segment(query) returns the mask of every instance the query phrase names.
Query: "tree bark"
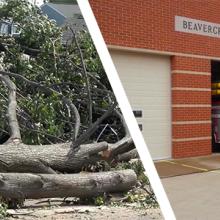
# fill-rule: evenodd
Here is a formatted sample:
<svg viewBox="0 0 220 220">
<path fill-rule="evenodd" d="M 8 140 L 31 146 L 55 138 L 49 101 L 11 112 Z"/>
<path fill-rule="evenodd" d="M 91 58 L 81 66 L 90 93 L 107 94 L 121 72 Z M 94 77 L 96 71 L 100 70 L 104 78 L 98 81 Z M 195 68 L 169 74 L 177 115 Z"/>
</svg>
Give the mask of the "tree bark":
<svg viewBox="0 0 220 220">
<path fill-rule="evenodd" d="M 109 156 L 110 160 L 114 159 L 117 155 L 122 154 L 134 149 L 135 147 L 135 146 L 131 137 L 130 136 L 126 136 L 119 141 L 113 144 L 111 144 L 109 148 L 110 154 Z"/>
<path fill-rule="evenodd" d="M 122 171 L 114 171 L 106 172 L 94 173 L 66 174 L 62 174 L 58 175 L 50 174 L 40 174 L 18 173 L 0 173 L 0 195 L 5 198 L 20 199 L 35 199 L 42 198 L 65 197 L 73 197 L 86 198 L 99 195 L 105 192 L 107 193 L 122 192 L 130 190 L 136 183 L 137 177 L 133 170 L 124 170 Z"/>
<path fill-rule="evenodd" d="M 48 145 L 32 145 L 18 144 L 14 143 L 6 145 L 0 145 L 0 172 L 17 172 L 46 173 L 55 173 L 55 171 L 62 172 L 68 172 L 72 173 L 81 171 L 82 167 L 88 164 L 96 162 L 102 159 L 102 156 L 97 153 L 108 149 L 108 144 L 105 142 L 96 143 L 83 145 L 79 147 L 78 151 L 74 152 L 71 148 L 71 143 L 58 144 Z"/>
<path fill-rule="evenodd" d="M 115 161 L 120 162 L 126 162 L 132 159 L 138 158 L 139 157 L 138 153 L 136 149 L 134 149 L 132 150 L 122 154 L 119 154 L 115 159 Z"/>
<path fill-rule="evenodd" d="M 21 142 L 21 137 L 20 130 L 17 118 L 16 109 L 17 109 L 16 92 L 16 85 L 10 79 L 8 76 L 3 76 L 1 73 L 0 75 L 0 80 L 2 80 L 4 82 L 7 87 L 9 91 L 8 100 L 9 101 L 8 108 L 8 112 L 7 112 L 9 124 L 10 129 L 10 133 L 11 135 L 9 140 L 12 141 L 16 141 Z"/>
<path fill-rule="evenodd" d="M 80 135 L 78 139 L 75 140 L 77 141 L 72 142 L 71 148 L 76 149 L 79 148 L 77 147 L 86 142 L 97 129 L 101 122 L 111 115 L 115 108 L 116 108 L 117 104 L 118 103 L 114 103 L 106 112 L 91 125 L 84 133 Z"/>
<path fill-rule="evenodd" d="M 93 164 L 101 160 L 105 160 L 109 162 L 121 160 L 118 156 L 130 151 L 130 150 L 134 148 L 133 142 L 131 138 L 127 137 L 114 144 L 108 144 L 107 142 L 103 142 L 81 145 L 77 149 L 73 149 L 70 142 L 68 143 L 48 145 L 27 145 L 20 143 L 13 143 L 2 145 L 0 145 L 0 172 L 16 172 L 23 173 L 27 172 L 34 173 L 43 173 L 54 174 L 58 172 L 67 173 L 76 173 L 81 171 L 83 167 L 85 167 L 90 164 Z"/>
</svg>

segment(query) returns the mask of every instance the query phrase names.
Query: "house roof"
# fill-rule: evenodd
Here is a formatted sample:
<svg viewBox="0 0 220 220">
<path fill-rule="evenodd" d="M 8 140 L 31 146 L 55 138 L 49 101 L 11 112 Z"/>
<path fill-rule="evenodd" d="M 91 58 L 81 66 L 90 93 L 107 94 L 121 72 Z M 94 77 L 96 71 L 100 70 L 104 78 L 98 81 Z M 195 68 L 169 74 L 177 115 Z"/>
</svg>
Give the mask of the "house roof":
<svg viewBox="0 0 220 220">
<path fill-rule="evenodd" d="M 71 29 L 76 31 L 84 29 L 88 29 L 86 27 L 86 25 L 78 5 L 74 4 L 58 4 L 50 3 L 46 3 L 41 6 L 41 8 L 42 12 L 47 15 L 49 19 L 51 19 L 55 20 L 58 26 L 63 26 L 68 25 Z M 63 38 L 65 42 L 66 41 L 72 38 L 72 33 L 69 29 L 69 31 L 65 31 L 63 34 Z"/>
<path fill-rule="evenodd" d="M 50 3 L 46 3 L 41 6 L 41 8 L 42 12 L 47 15 L 49 19 L 51 19 L 55 20 L 58 26 L 62 26 L 66 24 L 67 22 L 69 23 L 76 24 L 76 26 L 85 28 L 85 23 L 83 17 L 79 8 L 78 5 L 74 4 L 58 4 Z"/>
<path fill-rule="evenodd" d="M 78 6 L 79 5 L 73 4 L 59 4 L 51 3 L 47 3 L 43 5 L 42 6 L 41 8 L 45 6 L 46 5 L 55 10 L 60 14 L 62 15 L 66 18 L 70 18 L 74 16 L 76 14 L 81 14 L 81 12 Z"/>
<path fill-rule="evenodd" d="M 41 6 L 41 9 L 44 15 L 45 14 L 47 15 L 49 19 L 51 19 L 55 20 L 58 26 L 60 26 L 64 24 L 66 17 L 64 15 L 54 8 L 47 4 L 45 4 Z"/>
</svg>

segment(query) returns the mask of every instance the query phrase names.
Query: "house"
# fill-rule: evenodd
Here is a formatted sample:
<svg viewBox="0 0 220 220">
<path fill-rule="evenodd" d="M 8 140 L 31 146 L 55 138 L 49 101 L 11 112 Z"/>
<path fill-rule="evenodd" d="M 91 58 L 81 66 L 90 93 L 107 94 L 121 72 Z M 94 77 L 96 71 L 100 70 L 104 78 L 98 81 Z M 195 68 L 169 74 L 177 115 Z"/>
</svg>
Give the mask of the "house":
<svg viewBox="0 0 220 220">
<path fill-rule="evenodd" d="M 163 0 L 159 1 L 146 0 L 142 1 L 132 0 L 111 1 L 107 0 L 89 0 L 91 6 L 125 89 L 138 122 L 142 127 L 142 132 L 151 153 L 153 159 L 176 158 L 209 155 L 220 148 L 214 146 L 218 138 L 214 137 L 219 134 L 220 116 L 219 112 L 220 106 L 220 28 L 220 1 L 205 1 L 205 3 L 192 0 L 184 1 Z M 212 136 L 212 118 L 213 124 L 214 133 Z"/>
<path fill-rule="evenodd" d="M 0 21 L 0 36 L 4 35 L 8 36 L 11 36 L 15 37 L 19 36 L 20 32 L 17 27 L 17 25 L 8 21 Z"/>
<path fill-rule="evenodd" d="M 10 22 L 6 20 L 4 21 L 0 21 L 0 36 L 3 35 L 7 35 L 15 37 L 19 36 L 20 32 L 18 29 L 18 28 L 17 24 Z M 39 5 L 38 6 L 42 3 L 42 0 L 29 0 L 30 3 L 35 5 Z M 0 6 L 4 4 L 7 1 L 3 0 L 0 0 Z"/>
<path fill-rule="evenodd" d="M 79 8 L 77 4 L 73 4 L 51 3 L 45 3 L 40 7 L 43 13 L 43 14 L 47 15 L 49 19 L 54 20 L 58 26 L 63 27 L 67 25 L 73 30 L 76 31 L 84 29 L 86 29 L 86 25 L 84 21 L 83 17 Z M 63 41 L 67 41 L 72 38 L 72 32 L 70 31 L 65 31 L 63 34 Z"/>
</svg>

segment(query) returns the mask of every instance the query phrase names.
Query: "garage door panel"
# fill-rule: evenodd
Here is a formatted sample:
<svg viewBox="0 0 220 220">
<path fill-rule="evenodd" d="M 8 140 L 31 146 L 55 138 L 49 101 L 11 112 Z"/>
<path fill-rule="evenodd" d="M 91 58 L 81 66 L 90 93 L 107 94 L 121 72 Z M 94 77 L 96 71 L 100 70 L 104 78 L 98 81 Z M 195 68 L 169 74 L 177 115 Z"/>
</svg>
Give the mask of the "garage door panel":
<svg viewBox="0 0 220 220">
<path fill-rule="evenodd" d="M 150 112 L 150 110 L 148 115 L 142 117 L 141 120 L 147 123 L 148 121 L 148 123 L 152 123 L 156 125 L 157 127 L 161 126 L 159 125 L 165 123 L 166 127 L 167 125 L 167 120 L 162 116 L 160 115 L 159 114 L 157 118 L 152 121 L 151 119 L 152 119 L 149 114 L 155 114 L 156 114 L 156 110 L 154 113 L 154 111 Z M 169 113 L 165 114 L 168 116 L 166 117 L 169 117 Z M 147 114 L 147 113 L 148 112 L 144 113 Z M 160 111 L 159 113 L 161 113 Z"/>
<path fill-rule="evenodd" d="M 166 150 L 169 146 L 170 148 L 170 143 L 167 141 L 165 140 L 167 140 L 166 137 L 163 140 L 161 137 L 161 140 L 163 144 L 163 146 L 165 147 L 161 148 L 161 143 L 159 143 L 155 141 L 146 141 L 146 143 L 149 149 L 151 149 L 151 154 L 154 159 L 154 160 L 159 159 L 161 159 L 160 155 L 159 156 L 157 152 L 161 152 L 159 153 L 163 155 L 166 155 L 167 154 Z"/>
<path fill-rule="evenodd" d="M 150 116 L 147 116 L 148 118 L 145 117 L 137 118 L 137 122 L 141 123 L 145 123 L 145 124 L 150 126 L 151 128 L 156 127 L 159 129 L 162 127 L 167 128 L 172 127 L 167 125 L 167 119 L 166 121 L 163 117 L 159 117 L 154 119 L 150 118 Z M 167 130 L 169 130 L 168 128 Z M 166 132 L 165 130 L 164 132 Z"/>
<path fill-rule="evenodd" d="M 146 134 L 147 135 L 149 136 L 145 138 L 147 139 L 146 140 L 151 138 L 156 139 L 155 137 L 159 138 L 161 137 L 165 137 L 163 136 L 169 137 L 170 133 L 169 132 L 165 132 L 164 129 L 167 129 L 165 125 L 160 127 L 161 128 L 155 127 L 157 126 L 151 127 L 153 126 L 148 126 L 145 124 L 143 124 L 143 128 L 142 133 Z"/>
<path fill-rule="evenodd" d="M 170 111 L 166 109 L 171 107 L 169 106 L 171 105 L 168 105 L 166 101 L 162 102 L 159 101 L 161 100 L 159 100 L 155 98 L 156 99 L 145 99 L 143 100 L 137 99 L 132 102 L 129 103 L 131 104 L 133 109 L 143 110 L 143 112 L 146 112 L 148 110 L 160 110 L 164 112 L 168 111 Z M 151 105 L 147 105 L 146 102 L 151 102 Z M 161 103 L 158 103 L 159 102 Z"/>
<path fill-rule="evenodd" d="M 164 114 L 167 112 L 171 113 L 166 109 L 166 108 L 170 107 L 166 104 L 167 105 L 159 105 L 161 106 L 157 105 L 152 105 L 150 106 L 144 105 L 138 108 L 141 110 L 142 110 L 143 114 L 145 113 L 146 116 L 153 112 L 158 113 L 158 116 L 161 114 L 159 113 Z"/>
<path fill-rule="evenodd" d="M 162 101 L 159 105 L 158 102 L 154 101 L 155 102 L 150 105 L 146 105 L 146 103 L 149 99 L 144 100 L 144 102 L 141 102 L 144 104 L 140 105 L 141 104 L 137 102 L 139 101 L 138 99 L 134 101 L 130 104 L 134 104 L 132 106 L 135 111 L 135 109 L 142 110 L 144 111 L 142 112 L 147 112 L 149 109 L 149 111 L 153 110 L 157 110 L 166 112 L 170 110 L 166 109 L 171 106 L 166 102 L 162 103 Z M 153 102 L 153 100 L 150 101 Z"/>
<path fill-rule="evenodd" d="M 151 108 L 145 109 L 147 108 L 143 108 L 145 107 L 143 106 L 139 107 L 134 107 L 133 110 L 143 111 L 142 112 L 142 118 L 151 118 L 151 115 L 149 114 L 157 114 L 157 119 L 158 117 L 163 118 L 167 121 L 167 119 L 163 117 L 165 116 L 170 117 L 170 112 L 165 109 L 166 110 L 161 110 L 161 111 L 156 107 L 158 106 L 151 106 Z M 161 108 L 166 108 L 169 106 L 164 106 Z"/>
<path fill-rule="evenodd" d="M 152 75 L 151 78 L 149 80 L 150 83 L 157 83 L 158 81 L 158 75 L 162 74 L 161 73 L 161 72 L 156 73 L 158 74 L 153 75 L 152 74 L 155 74 L 153 73 L 151 71 L 151 74 Z M 140 86 L 144 85 L 144 80 L 145 82 L 146 77 L 143 77 L 139 75 L 141 74 L 136 73 L 136 75 L 140 76 L 139 79 L 143 81 L 141 81 L 136 84 Z M 167 78 L 164 77 L 166 76 L 162 77 L 160 75 L 161 84 L 165 84 L 168 83 Z M 135 77 L 128 77 L 126 78 L 130 80 L 135 79 Z M 128 83 L 124 83 L 127 84 L 131 84 L 131 82 L 126 82 Z M 127 77 L 121 77 L 122 79 Z M 147 70 L 146 73 L 147 75 Z M 116 68 L 117 70 L 117 67 Z"/>
<path fill-rule="evenodd" d="M 146 95 L 148 95 L 151 97 L 146 97 L 143 99 L 143 91 L 133 90 L 133 93 L 132 91 L 126 95 L 129 97 L 132 96 L 130 95 L 131 93 L 133 97 L 134 96 L 138 96 L 136 97 L 138 100 L 142 100 L 144 101 L 149 100 L 154 101 L 156 97 L 157 100 L 155 101 L 159 102 L 160 101 L 161 103 L 161 97 L 167 98 L 165 97 L 168 97 L 164 94 L 160 94 L 159 92 L 150 92 Z M 131 101 L 133 100 L 130 97 Z M 165 101 L 164 99 L 164 103 L 166 103 Z M 147 89 L 145 88 L 144 88 L 142 89 Z"/>
<path fill-rule="evenodd" d="M 131 103 L 142 103 L 148 106 L 155 105 L 159 106 L 163 105 L 167 105 L 170 106 L 167 102 L 168 100 L 164 99 L 167 97 L 162 95 L 158 96 L 160 95 L 155 96 L 151 96 L 151 94 L 146 94 L 144 95 L 149 95 L 152 97 L 143 97 L 143 92 L 142 94 L 138 94 L 135 92 L 134 91 L 133 96 L 136 96 L 135 99 L 129 98 L 130 101 L 131 99 Z M 129 97 L 131 97 L 131 95 L 129 94 L 126 95 Z M 150 102 L 149 104 L 147 103 Z"/>
<path fill-rule="evenodd" d="M 161 142 L 159 142 L 154 139 L 150 139 L 146 140 L 146 143 L 150 145 L 151 145 L 152 148 L 159 146 L 160 146 L 161 150 L 165 149 L 163 148 L 161 148 L 161 144 L 162 142 L 164 146 L 169 145 L 170 145 L 169 142 L 168 140 L 167 142 L 167 136 L 161 136 Z"/>
<path fill-rule="evenodd" d="M 164 90 L 166 93 L 166 88 L 167 82 L 161 83 L 160 84 L 161 88 L 159 90 L 159 87 L 158 89 L 156 85 L 158 81 L 158 77 L 155 77 L 157 78 L 153 81 L 149 80 L 149 84 L 147 84 L 147 85 L 150 90 L 147 92 L 154 91 L 160 90 L 158 91 Z M 126 79 L 127 80 L 131 80 L 131 82 L 129 83 L 124 84 L 124 86 L 130 86 L 131 90 L 133 89 L 134 90 L 141 89 L 146 87 L 146 78 L 141 79 L 141 78 L 138 79 L 143 81 L 143 82 L 136 84 L 134 88 L 134 83 L 133 85 L 132 80 L 136 80 L 134 78 L 128 79 L 130 78 Z M 120 79 L 123 80 L 123 79 L 124 78 Z M 165 89 L 164 87 L 165 85 Z"/>
<path fill-rule="evenodd" d="M 115 65 L 133 110 L 142 110 L 142 118 L 137 118 L 137 122 L 143 126 L 142 132 L 153 159 L 166 158 L 171 157 L 171 82 L 170 59 L 169 57 L 137 53 L 132 53 L 120 51 L 110 51 Z"/>
<path fill-rule="evenodd" d="M 167 92 L 166 89 L 166 84 L 162 85 L 164 84 L 159 85 L 161 86 L 161 88 L 157 88 L 156 83 L 152 82 L 153 83 L 150 83 L 154 85 L 148 85 L 146 84 L 142 86 L 138 85 L 137 84 L 135 88 L 134 85 L 135 84 L 130 84 L 124 85 L 124 88 L 128 88 L 129 87 L 130 89 L 128 93 L 132 93 L 132 91 L 134 91 L 138 93 L 138 92 L 142 92 L 143 95 L 143 89 L 146 89 L 147 86 L 148 94 L 159 94 L 161 97 L 161 95 L 165 95 L 165 97 Z M 133 79 L 132 79 L 133 81 L 135 80 Z M 146 79 L 145 80 L 146 82 Z"/>
<path fill-rule="evenodd" d="M 140 123 L 144 123 L 146 128 L 149 124 L 149 126 L 152 130 L 154 128 L 158 130 L 163 129 L 165 129 L 163 133 L 166 133 L 166 130 L 169 130 L 166 128 L 170 128 L 167 126 L 167 121 L 163 120 L 165 119 L 158 120 L 160 119 L 156 120 L 152 121 L 153 120 L 148 120 L 144 118 L 143 119 L 139 119 L 138 122 Z"/>
<path fill-rule="evenodd" d="M 156 144 L 157 142 L 161 142 L 161 145 L 164 141 L 161 140 L 163 137 L 165 141 L 168 137 L 169 139 L 169 133 L 165 134 L 160 134 L 164 131 L 162 129 L 154 130 L 147 129 L 146 127 L 143 127 L 143 131 L 142 131 L 145 136 L 145 134 L 149 135 L 144 139 L 146 139 L 145 141 L 155 140 Z M 155 136 L 156 138 L 157 136 L 157 140 L 158 139 L 161 141 L 156 140 Z"/>
</svg>

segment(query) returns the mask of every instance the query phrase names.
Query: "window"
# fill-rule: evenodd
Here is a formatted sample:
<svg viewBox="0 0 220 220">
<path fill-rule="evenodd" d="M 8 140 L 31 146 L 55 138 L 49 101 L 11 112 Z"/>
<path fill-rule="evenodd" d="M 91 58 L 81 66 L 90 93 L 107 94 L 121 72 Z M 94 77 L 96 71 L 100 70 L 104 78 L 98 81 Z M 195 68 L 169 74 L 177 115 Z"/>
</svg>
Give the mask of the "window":
<svg viewBox="0 0 220 220">
<path fill-rule="evenodd" d="M 9 33 L 9 25 L 6 23 L 0 23 L 0 34 L 3 35 L 8 35 Z"/>
<path fill-rule="evenodd" d="M 12 25 L 11 33 L 12 35 L 16 35 L 20 34 L 20 33 L 19 29 L 17 25 Z"/>
</svg>

